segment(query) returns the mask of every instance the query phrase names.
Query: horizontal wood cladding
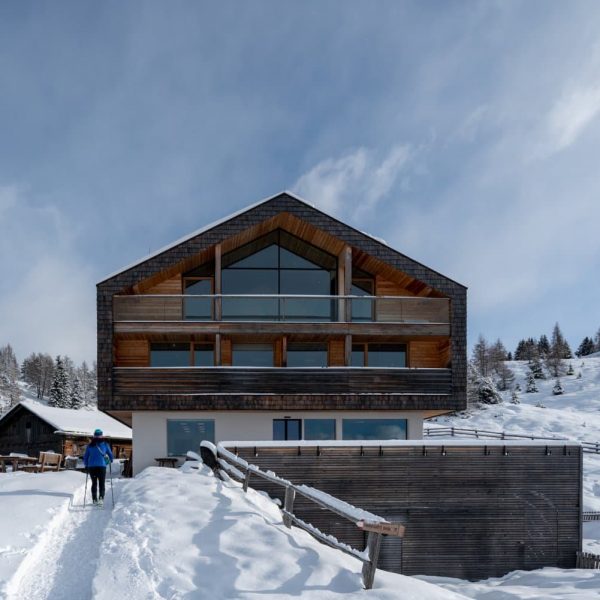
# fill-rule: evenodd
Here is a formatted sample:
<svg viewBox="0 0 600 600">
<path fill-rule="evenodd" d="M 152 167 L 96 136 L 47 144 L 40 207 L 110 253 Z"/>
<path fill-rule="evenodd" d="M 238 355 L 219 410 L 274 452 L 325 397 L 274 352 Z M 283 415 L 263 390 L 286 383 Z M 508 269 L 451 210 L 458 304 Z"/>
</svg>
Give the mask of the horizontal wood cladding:
<svg viewBox="0 0 600 600">
<path fill-rule="evenodd" d="M 119 339 L 115 341 L 115 365 L 123 367 L 144 367 L 149 366 L 149 342 L 145 340 L 131 340 Z"/>
<path fill-rule="evenodd" d="M 307 484 L 381 516 L 406 522 L 406 533 L 403 541 L 388 537 L 384 538 L 380 563 L 382 568 L 410 575 L 420 574 L 463 578 L 472 580 L 501 576 L 515 569 L 531 570 L 547 566 L 575 568 L 575 551 L 580 549 L 581 478 L 582 474 L 581 450 L 578 446 L 548 447 L 543 445 L 503 446 L 432 446 L 422 445 L 390 447 L 328 447 L 325 443 L 317 449 L 308 447 L 267 448 L 263 447 L 234 449 L 246 460 L 297 484 Z M 364 535 L 354 526 L 298 497 L 293 508 L 299 517 L 357 547 L 364 547 Z M 250 485 L 280 498 L 281 490 L 253 477 Z"/>
<path fill-rule="evenodd" d="M 158 410 L 181 411 L 217 411 L 221 410 L 284 411 L 288 412 L 313 410 L 318 411 L 364 411 L 428 410 L 440 413 L 455 410 L 459 408 L 448 395 L 420 394 L 303 394 L 292 393 L 286 394 L 236 394 L 232 393 L 216 394 L 154 394 L 114 394 L 106 406 L 106 411 L 135 411 Z"/>
<path fill-rule="evenodd" d="M 345 339 L 336 339 L 334 340 L 330 340 L 328 346 L 329 346 L 328 353 L 328 362 L 329 366 L 337 366 L 341 367 L 345 366 Z"/>
<path fill-rule="evenodd" d="M 449 357 L 448 352 L 449 342 L 427 341 L 411 341 L 409 344 L 409 366 L 412 368 L 447 368 L 449 365 Z"/>
<path fill-rule="evenodd" d="M 178 274 L 140 291 L 144 294 L 183 294 L 182 282 L 182 278 L 181 274 Z"/>
<path fill-rule="evenodd" d="M 139 321 L 135 322 L 115 322 L 114 327 L 115 334 L 146 334 L 150 335 L 155 334 L 163 335 L 172 334 L 212 334 L 221 333 L 225 335 L 248 334 L 301 334 L 330 336 L 335 335 L 402 336 L 410 337 L 423 336 L 449 336 L 451 327 L 447 324 L 430 324 L 353 323 L 334 322 L 330 323 L 296 323 L 274 322 L 193 322 L 189 321 L 173 322 L 166 322 Z"/>
<path fill-rule="evenodd" d="M 223 393 L 240 394 L 359 394 L 363 393 L 378 394 L 451 394 L 451 371 L 444 369 L 392 369 L 326 368 L 305 369 L 291 368 L 225 368 L 221 367 L 207 368 L 117 368 L 113 372 L 115 393 L 123 395 L 178 394 L 219 394 Z"/>
<path fill-rule="evenodd" d="M 114 351 L 113 346 L 113 303 L 115 295 L 145 291 L 205 261 L 214 259 L 216 245 L 220 244 L 223 253 L 275 228 L 280 227 L 338 256 L 345 247 L 351 248 L 353 266 L 397 284 L 413 295 L 450 298 L 451 326 L 445 325 L 443 330 L 426 329 L 419 325 L 419 330 L 404 329 L 406 336 L 421 335 L 448 336 L 451 328 L 452 380 L 452 405 L 457 408 L 466 407 L 466 288 L 437 272 L 286 193 L 282 193 L 224 221 L 99 283 L 97 289 L 98 401 L 100 409 L 108 408 L 112 397 Z M 155 332 L 167 335 L 168 331 L 153 330 L 158 323 L 135 324 L 133 329 L 121 330 L 124 336 Z M 346 335 L 348 331 L 332 330 L 332 335 Z M 196 326 L 197 324 L 179 323 L 178 327 Z M 115 331 L 128 324 L 118 322 Z"/>
</svg>

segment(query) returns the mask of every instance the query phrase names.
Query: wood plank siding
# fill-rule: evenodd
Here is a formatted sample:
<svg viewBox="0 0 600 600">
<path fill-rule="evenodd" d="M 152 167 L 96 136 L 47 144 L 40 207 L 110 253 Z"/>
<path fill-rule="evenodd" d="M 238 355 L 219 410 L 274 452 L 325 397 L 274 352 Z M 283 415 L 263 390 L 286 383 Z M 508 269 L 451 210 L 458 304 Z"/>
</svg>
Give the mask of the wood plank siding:
<svg viewBox="0 0 600 600">
<path fill-rule="evenodd" d="M 581 547 L 580 529 L 582 456 L 580 446 L 487 445 L 471 446 L 414 445 L 374 447 L 327 447 L 326 442 L 321 447 L 255 448 L 228 448 L 246 460 L 297 484 L 307 484 L 388 519 L 405 521 L 406 533 L 403 541 L 384 537 L 380 567 L 409 575 L 421 574 L 476 579 L 501 576 L 515 569 L 535 569 L 547 566 L 575 568 L 575 554 Z M 364 547 L 364 535 L 355 527 L 298 496 L 293 509 L 298 516 L 353 546 Z M 279 498 L 281 491 L 254 477 L 250 485 Z"/>
<path fill-rule="evenodd" d="M 283 193 L 194 236 L 107 279 L 97 285 L 98 345 L 98 408 L 128 411 L 139 405 L 167 409 L 187 404 L 197 385 L 214 386 L 215 372 L 202 385 L 194 381 L 186 394 L 181 395 L 179 376 L 169 379 L 177 389 L 153 394 L 150 402 L 143 388 L 137 401 L 133 389 L 142 383 L 118 371 L 123 366 L 143 366 L 148 364 L 143 347 L 152 341 L 200 341 L 212 336 L 216 343 L 217 364 L 231 366 L 231 343 L 247 339 L 277 341 L 275 366 L 285 364 L 285 347 L 282 336 L 288 336 L 288 341 L 323 341 L 329 345 L 329 365 L 347 364 L 352 341 L 367 342 L 373 337 L 378 342 L 407 343 L 410 366 L 441 366 L 450 369 L 444 376 L 443 393 L 435 386 L 416 390 L 419 376 L 410 385 L 410 394 L 420 398 L 419 410 L 452 410 L 466 407 L 466 288 L 366 235 L 323 213 L 289 194 Z M 337 258 L 338 292 L 349 293 L 354 271 L 360 279 L 366 273 L 375 280 L 375 295 L 386 294 L 397 298 L 377 300 L 372 316 L 380 322 L 350 322 L 347 302 L 339 300 L 338 321 L 321 323 L 192 321 L 184 320 L 182 298 L 170 294 L 183 294 L 182 274 L 202 265 L 220 268 L 222 256 L 278 228 Z M 391 390 L 384 379 L 378 386 L 389 391 L 372 392 L 369 387 L 346 393 L 395 394 L 400 398 L 406 384 Z M 220 291 L 220 271 L 214 276 L 213 291 Z M 230 371 L 226 377 L 233 377 L 231 385 L 235 390 L 242 385 Z M 218 319 L 221 308 L 217 299 L 211 315 Z M 338 377 L 329 368 L 324 377 Z M 365 378 L 360 383 L 370 386 L 373 379 Z M 306 393 L 289 388 L 299 398 Z M 389 403 L 389 398 L 381 397 L 381 404 Z M 124 385 L 130 386 L 126 394 L 121 391 Z M 149 371 L 146 375 L 151 378 L 158 376 Z M 357 402 L 349 397 L 349 407 Z M 341 399 L 344 392 L 335 392 Z"/>
</svg>

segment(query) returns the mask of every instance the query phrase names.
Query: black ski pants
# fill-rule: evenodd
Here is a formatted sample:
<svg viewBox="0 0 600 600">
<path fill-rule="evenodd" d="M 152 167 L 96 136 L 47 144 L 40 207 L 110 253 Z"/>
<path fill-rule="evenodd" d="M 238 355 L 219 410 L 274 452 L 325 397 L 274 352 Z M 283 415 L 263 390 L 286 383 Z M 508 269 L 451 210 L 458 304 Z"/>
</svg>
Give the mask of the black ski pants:
<svg viewBox="0 0 600 600">
<path fill-rule="evenodd" d="M 98 497 L 97 492 L 98 484 L 99 486 L 99 497 L 103 499 L 105 494 L 106 467 L 89 467 L 88 470 L 91 480 L 91 491 L 93 500 L 97 500 Z"/>
</svg>

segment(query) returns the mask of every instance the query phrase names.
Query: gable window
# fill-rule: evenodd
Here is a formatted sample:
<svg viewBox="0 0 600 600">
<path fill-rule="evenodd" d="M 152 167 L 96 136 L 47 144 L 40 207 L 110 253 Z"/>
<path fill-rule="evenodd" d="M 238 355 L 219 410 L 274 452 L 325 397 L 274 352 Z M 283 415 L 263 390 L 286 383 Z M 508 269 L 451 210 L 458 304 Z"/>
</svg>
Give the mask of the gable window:
<svg viewBox="0 0 600 600">
<path fill-rule="evenodd" d="M 276 296 L 330 296 L 336 293 L 337 258 L 281 230 L 277 230 L 222 256 L 222 291 L 223 295 Z M 284 298 L 241 297 L 237 298 L 223 298 L 223 320 L 262 320 L 327 321 L 335 319 L 336 304 L 328 298 Z"/>
<path fill-rule="evenodd" d="M 370 344 L 353 344 L 351 355 L 351 366 L 356 367 L 401 368 L 406 367 L 406 344 Z"/>
<path fill-rule="evenodd" d="M 192 320 L 212 320 L 213 316 L 213 307 L 212 298 L 208 297 L 194 297 L 197 296 L 211 296 L 213 293 L 213 282 L 212 278 L 184 277 L 184 294 L 187 296 L 194 296 L 184 298 L 184 313 L 185 319 Z"/>
<path fill-rule="evenodd" d="M 366 298 L 352 298 L 352 321 L 375 321 L 375 302 L 368 296 L 374 296 L 375 287 L 375 283 L 372 277 L 368 274 L 357 269 L 353 269 L 353 274 L 351 288 L 351 296 L 362 296 Z"/>
<path fill-rule="evenodd" d="M 328 367 L 328 351 L 326 343 L 289 343 L 287 347 L 287 367 Z"/>
<path fill-rule="evenodd" d="M 150 367 L 185 367 L 190 366 L 190 345 L 187 343 L 151 343 L 150 352 Z"/>
<path fill-rule="evenodd" d="M 301 419 L 273 419 L 273 441 L 298 440 L 302 440 L 302 429 L 301 425 L 302 423 Z"/>
</svg>

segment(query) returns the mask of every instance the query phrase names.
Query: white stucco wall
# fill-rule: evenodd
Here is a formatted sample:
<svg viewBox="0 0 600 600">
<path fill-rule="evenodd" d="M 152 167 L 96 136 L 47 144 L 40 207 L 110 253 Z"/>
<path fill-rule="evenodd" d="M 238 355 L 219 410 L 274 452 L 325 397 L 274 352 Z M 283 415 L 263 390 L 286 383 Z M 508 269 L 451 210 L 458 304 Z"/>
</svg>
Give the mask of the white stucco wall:
<svg viewBox="0 0 600 600">
<path fill-rule="evenodd" d="M 132 414 L 133 440 L 133 466 L 135 475 L 148 466 L 156 466 L 155 458 L 167 456 L 167 419 L 214 419 L 216 441 L 272 441 L 272 420 L 287 417 L 296 419 L 315 418 L 336 418 L 336 436 L 341 440 L 342 430 L 342 419 L 347 418 L 375 419 L 380 418 L 406 419 L 408 428 L 407 435 L 409 439 L 422 439 L 423 429 L 423 412 L 392 411 L 300 412 L 265 412 L 235 411 L 219 412 L 197 411 L 145 411 Z"/>
</svg>

